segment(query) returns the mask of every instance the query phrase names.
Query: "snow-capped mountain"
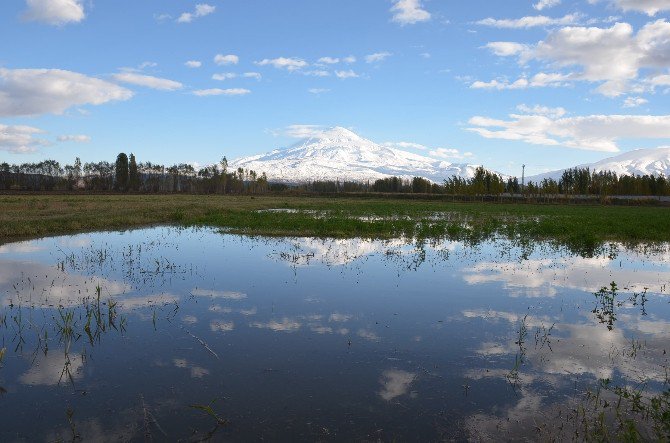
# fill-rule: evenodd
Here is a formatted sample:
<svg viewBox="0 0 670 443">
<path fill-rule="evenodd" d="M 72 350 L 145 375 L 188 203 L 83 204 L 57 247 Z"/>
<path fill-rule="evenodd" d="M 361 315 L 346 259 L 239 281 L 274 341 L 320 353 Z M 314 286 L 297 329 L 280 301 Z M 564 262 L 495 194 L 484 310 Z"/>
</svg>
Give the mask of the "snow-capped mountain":
<svg viewBox="0 0 670 443">
<path fill-rule="evenodd" d="M 575 167 L 582 168 L 587 167 L 596 172 L 607 171 L 615 172 L 618 176 L 627 175 L 639 175 L 670 176 L 670 146 L 647 149 L 639 149 L 628 152 L 593 163 L 589 164 L 583 164 Z M 565 169 L 532 176 L 527 178 L 530 181 L 537 182 L 547 178 L 551 178 L 556 180 L 560 179 Z"/>
<path fill-rule="evenodd" d="M 264 154 L 237 159 L 231 162 L 229 166 L 236 169 L 240 167 L 261 173 L 265 172 L 271 181 L 294 183 L 321 180 L 355 181 L 360 182 L 395 176 L 410 179 L 416 176 L 423 177 L 435 182 L 441 182 L 446 178 L 456 175 L 466 178 L 473 176 L 477 165 L 463 164 L 456 164 L 380 145 L 361 137 L 349 130 L 341 127 L 334 127 L 297 143 L 291 147 L 277 150 Z"/>
</svg>

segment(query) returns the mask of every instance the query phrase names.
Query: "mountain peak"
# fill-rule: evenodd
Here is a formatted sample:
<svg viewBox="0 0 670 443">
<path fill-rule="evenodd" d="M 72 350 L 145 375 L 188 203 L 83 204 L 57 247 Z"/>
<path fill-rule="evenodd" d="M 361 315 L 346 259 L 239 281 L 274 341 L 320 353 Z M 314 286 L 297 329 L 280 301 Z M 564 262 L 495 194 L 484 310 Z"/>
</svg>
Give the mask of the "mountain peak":
<svg viewBox="0 0 670 443">
<path fill-rule="evenodd" d="M 336 126 L 313 134 L 289 148 L 278 150 L 265 154 L 234 160 L 231 165 L 235 168 L 240 167 L 266 173 L 270 180 L 293 183 L 320 180 L 356 181 L 361 182 L 394 176 L 410 179 L 416 176 L 426 178 L 435 182 L 440 182 L 446 178 L 456 175 L 463 177 L 472 177 L 477 166 L 462 164 L 454 164 L 399 149 L 385 147 L 359 136 L 347 128 Z"/>
<path fill-rule="evenodd" d="M 338 126 L 334 126 L 324 130 L 310 137 L 311 139 L 328 140 L 336 141 L 338 140 L 357 141 L 362 138 L 352 131 L 346 128 Z"/>
</svg>

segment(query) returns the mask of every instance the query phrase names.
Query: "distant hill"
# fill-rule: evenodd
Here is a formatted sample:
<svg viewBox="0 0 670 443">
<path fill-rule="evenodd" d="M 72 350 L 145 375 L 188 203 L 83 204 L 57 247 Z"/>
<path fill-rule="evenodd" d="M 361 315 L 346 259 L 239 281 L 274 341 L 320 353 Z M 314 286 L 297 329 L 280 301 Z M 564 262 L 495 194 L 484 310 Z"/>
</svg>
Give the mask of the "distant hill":
<svg viewBox="0 0 670 443">
<path fill-rule="evenodd" d="M 270 181 L 290 183 L 296 183 L 320 180 L 356 181 L 361 182 L 394 176 L 410 179 L 416 176 L 440 183 L 446 178 L 454 176 L 469 178 L 473 176 L 478 165 L 452 163 L 380 145 L 359 136 L 350 130 L 340 127 L 334 127 L 297 143 L 291 147 L 277 150 L 264 154 L 236 159 L 229 164 L 230 168 L 241 168 L 253 170 L 259 173 L 266 172 Z"/>
<path fill-rule="evenodd" d="M 590 170 L 598 172 L 605 171 L 611 171 L 620 176 L 625 175 L 637 175 L 670 176 L 670 146 L 650 149 L 640 149 L 628 152 L 593 163 L 578 165 L 577 168 L 590 168 Z M 527 177 L 527 181 L 538 182 L 546 178 L 551 178 L 555 180 L 561 179 L 564 169 Z"/>
</svg>

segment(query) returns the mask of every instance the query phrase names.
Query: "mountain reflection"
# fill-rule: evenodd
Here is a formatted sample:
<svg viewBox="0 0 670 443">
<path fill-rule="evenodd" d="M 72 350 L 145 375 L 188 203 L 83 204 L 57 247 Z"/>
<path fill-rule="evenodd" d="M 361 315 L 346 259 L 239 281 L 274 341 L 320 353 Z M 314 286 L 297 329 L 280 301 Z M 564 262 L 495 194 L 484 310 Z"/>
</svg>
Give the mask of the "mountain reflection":
<svg viewBox="0 0 670 443">
<path fill-rule="evenodd" d="M 133 438 L 143 435 L 145 413 L 154 415 L 167 437 L 153 427 L 154 437 L 178 440 L 206 434 L 213 426 L 212 411 L 231 423 L 216 436 L 224 440 L 286 440 L 296 435 L 309 439 L 374 440 L 513 439 L 538 437 L 536 426 L 553 426 L 559 413 L 577 408 L 586 391 L 604 379 L 619 386 L 645 386 L 647 399 L 667 382 L 667 344 L 670 339 L 670 309 L 666 284 L 670 281 L 670 265 L 667 244 L 646 252 L 614 244 L 606 254 L 584 258 L 544 242 L 529 248 L 506 240 L 473 244 L 445 241 L 337 239 L 259 238 L 229 235 L 206 229 L 157 228 L 119 233 L 103 233 L 4 245 L 0 251 L 0 346 L 6 352 L 0 363 L 0 384 L 7 389 L 0 404 L 31 412 L 38 402 L 56 406 L 64 394 L 75 409 L 83 440 L 98 437 L 97 430 L 128 427 Z M 43 440 L 65 425 L 64 410 L 53 412 L 57 418 L 35 431 L 31 424 L 16 425 L 8 408 L 0 416 L 0 440 L 17 440 L 5 430 L 18 426 L 15 434 L 26 440 Z M 128 414 L 108 421 L 109 410 Z"/>
</svg>

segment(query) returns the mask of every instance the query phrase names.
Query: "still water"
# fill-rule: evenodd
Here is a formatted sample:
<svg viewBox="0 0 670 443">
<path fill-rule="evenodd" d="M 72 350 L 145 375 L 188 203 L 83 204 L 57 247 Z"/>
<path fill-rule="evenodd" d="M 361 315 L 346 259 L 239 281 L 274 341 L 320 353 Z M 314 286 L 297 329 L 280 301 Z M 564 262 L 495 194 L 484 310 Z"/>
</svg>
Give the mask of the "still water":
<svg viewBox="0 0 670 443">
<path fill-rule="evenodd" d="M 144 440 L 219 441 L 280 440 L 397 441 L 582 438 L 588 433 L 579 416 L 580 407 L 586 410 L 600 380 L 633 390 L 646 399 L 667 389 L 668 369 L 666 350 L 670 341 L 670 246 L 660 245 L 647 249 L 611 245 L 586 258 L 548 244 L 516 245 L 505 239 L 476 245 L 451 242 L 383 241 L 245 237 L 204 229 L 162 227 L 122 232 L 108 232 L 43 239 L 0 246 L 0 366 L 0 441 L 140 441 Z"/>
</svg>

